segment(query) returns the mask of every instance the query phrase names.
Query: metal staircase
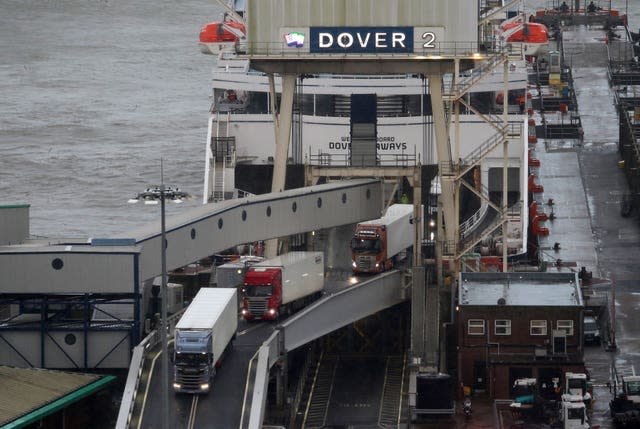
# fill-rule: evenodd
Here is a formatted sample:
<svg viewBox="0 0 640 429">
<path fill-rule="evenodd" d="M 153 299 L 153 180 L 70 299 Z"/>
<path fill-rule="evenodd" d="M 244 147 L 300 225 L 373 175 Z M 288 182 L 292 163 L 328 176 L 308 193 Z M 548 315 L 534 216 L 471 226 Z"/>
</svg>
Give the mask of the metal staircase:
<svg viewBox="0 0 640 429">
<path fill-rule="evenodd" d="M 492 53 L 467 76 L 463 77 L 459 80 L 452 79 L 443 89 L 443 102 L 448 103 L 461 103 L 481 119 L 494 128 L 496 132 L 476 147 L 463 159 L 453 160 L 439 163 L 439 173 L 442 177 L 455 182 L 457 190 L 462 186 L 467 187 L 483 201 L 482 207 L 469 223 L 460 225 L 456 243 L 443 243 L 443 253 L 457 260 L 470 251 L 487 236 L 491 234 L 504 223 L 504 216 L 503 209 L 491 202 L 486 189 L 480 192 L 463 180 L 464 176 L 477 166 L 491 153 L 502 145 L 513 139 L 522 139 L 523 133 L 523 123 L 507 123 L 505 117 L 489 113 L 481 113 L 463 98 L 476 85 L 491 74 L 500 66 L 505 66 L 511 59 L 522 59 L 522 52 L 515 52 L 505 49 Z M 478 234 L 471 234 L 475 229 L 482 225 L 489 207 L 495 210 L 498 218 Z M 451 114 L 453 108 L 449 106 L 446 110 Z"/>
<path fill-rule="evenodd" d="M 211 137 L 211 152 L 212 156 L 209 161 L 211 173 L 211 190 L 209 198 L 209 202 L 219 202 L 233 197 L 234 192 L 227 190 L 226 176 L 230 168 L 231 172 L 235 168 L 236 148 L 235 137 L 229 135 L 229 117 L 218 116 L 215 122 L 216 126 L 215 135 Z"/>
<path fill-rule="evenodd" d="M 465 95 L 470 92 L 473 87 L 491 74 L 497 68 L 510 60 L 522 60 L 522 50 L 503 49 L 498 51 L 488 53 L 488 57 L 478 66 L 472 69 L 469 75 L 457 80 L 452 80 L 448 85 L 443 87 L 443 101 L 456 101 L 460 99 Z"/>
<path fill-rule="evenodd" d="M 402 399 L 402 389 L 404 374 L 405 357 L 401 356 L 388 356 L 387 358 L 384 383 L 380 406 L 378 422 L 378 427 L 386 429 L 395 428 L 399 427 Z"/>
<path fill-rule="evenodd" d="M 326 357 L 320 363 L 315 374 L 312 390 L 307 405 L 303 424 L 303 428 L 310 429 L 319 429 L 325 426 L 329 402 L 331 398 L 333 383 L 338 363 L 338 357 Z"/>
<path fill-rule="evenodd" d="M 424 329 L 425 335 L 425 352 L 426 366 L 432 368 L 439 368 L 440 333 L 439 330 L 441 325 L 440 322 L 440 288 L 432 286 L 426 288 L 425 292 L 426 296 L 425 319 L 425 325 Z"/>
</svg>

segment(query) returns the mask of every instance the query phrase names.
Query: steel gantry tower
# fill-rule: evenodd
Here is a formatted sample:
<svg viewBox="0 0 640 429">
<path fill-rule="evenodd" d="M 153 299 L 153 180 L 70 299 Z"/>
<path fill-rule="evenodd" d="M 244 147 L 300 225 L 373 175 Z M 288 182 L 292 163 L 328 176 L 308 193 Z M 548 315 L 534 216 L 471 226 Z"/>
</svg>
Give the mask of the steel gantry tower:
<svg viewBox="0 0 640 429">
<path fill-rule="evenodd" d="M 418 373 L 446 371 L 440 334 L 441 326 L 440 292 L 444 283 L 443 266 L 447 264 L 452 280 L 456 277 L 462 257 L 501 227 L 502 231 L 502 270 L 507 270 L 509 140 L 522 141 L 523 123 L 509 123 L 508 99 L 510 62 L 522 59 L 522 54 L 496 46 L 481 48 L 478 42 L 478 10 L 467 17 L 473 24 L 468 36 L 458 23 L 449 26 L 472 42 L 462 42 L 457 34 L 446 32 L 447 22 L 456 20 L 448 7 L 439 10 L 438 2 L 411 1 L 399 2 L 369 10 L 356 0 L 339 0 L 326 7 L 315 4 L 294 4 L 293 0 L 272 0 L 248 4 L 248 35 L 246 55 L 252 69 L 266 73 L 269 77 L 276 142 L 272 192 L 283 191 L 288 157 L 296 80 L 302 75 L 323 73 L 357 75 L 420 75 L 428 81 L 436 146 L 437 162 L 441 191 L 439 196 L 436 251 L 437 285 L 427 285 L 422 254 L 422 224 L 416 223 L 413 266 L 411 343 L 412 383 Z M 414 219 L 421 219 L 421 164 L 385 167 L 374 159 L 372 163 L 351 163 L 345 166 L 310 166 L 307 171 L 307 184 L 314 184 L 318 177 L 380 177 L 397 181 L 399 177 L 408 177 L 414 188 Z M 502 145 L 502 196 L 499 205 L 489 199 L 488 191 L 468 183 L 465 176 Z M 504 102 L 501 116 L 481 112 L 473 106 L 468 96 L 475 86 L 497 71 L 502 67 Z M 468 225 L 460 225 L 459 195 L 463 187 L 468 189 L 496 214 L 493 222 L 474 233 Z M 494 129 L 495 133 L 469 151 L 461 152 L 460 115 L 461 106 L 475 114 Z M 279 98 L 275 88 L 275 75 L 281 76 L 281 94 Z M 397 52 L 392 49 L 394 42 L 407 40 L 409 46 L 399 43 Z M 355 145 L 354 123 L 350 142 Z M 410 396 L 416 392 L 414 383 L 410 388 Z M 375 133 L 368 143 L 375 146 Z M 295 43 L 282 43 L 294 37 Z M 455 10 L 465 10 L 462 4 Z M 380 41 L 369 46 L 371 40 Z"/>
</svg>

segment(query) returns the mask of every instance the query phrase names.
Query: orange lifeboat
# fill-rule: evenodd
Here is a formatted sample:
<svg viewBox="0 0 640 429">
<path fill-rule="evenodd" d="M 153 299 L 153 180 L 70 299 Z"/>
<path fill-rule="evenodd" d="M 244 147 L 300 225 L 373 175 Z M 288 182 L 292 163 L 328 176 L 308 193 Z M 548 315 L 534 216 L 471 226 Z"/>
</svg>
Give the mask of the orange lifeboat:
<svg viewBox="0 0 640 429">
<path fill-rule="evenodd" d="M 216 54 L 226 46 L 233 45 L 239 41 L 246 33 L 246 29 L 243 23 L 232 21 L 228 21 L 224 22 L 213 22 L 205 25 L 201 30 L 199 36 L 199 40 L 202 52 L 209 54 Z"/>
<path fill-rule="evenodd" d="M 241 23 L 231 21 L 229 22 L 215 22 L 207 24 L 200 30 L 199 41 L 203 43 L 235 42 L 239 40 L 239 33 L 245 34 L 245 26 Z M 233 31 L 234 28 L 237 31 Z"/>
<path fill-rule="evenodd" d="M 549 33 L 547 27 L 543 24 L 531 22 L 524 22 L 520 23 L 516 23 L 503 31 L 502 35 L 502 39 L 505 43 L 514 45 L 516 44 L 521 45 L 525 55 L 537 55 L 543 51 L 548 50 L 549 38 Z"/>
<path fill-rule="evenodd" d="M 504 37 L 506 42 L 542 43 L 548 44 L 549 38 L 548 28 L 544 24 L 538 23 L 519 23 L 505 30 Z"/>
</svg>

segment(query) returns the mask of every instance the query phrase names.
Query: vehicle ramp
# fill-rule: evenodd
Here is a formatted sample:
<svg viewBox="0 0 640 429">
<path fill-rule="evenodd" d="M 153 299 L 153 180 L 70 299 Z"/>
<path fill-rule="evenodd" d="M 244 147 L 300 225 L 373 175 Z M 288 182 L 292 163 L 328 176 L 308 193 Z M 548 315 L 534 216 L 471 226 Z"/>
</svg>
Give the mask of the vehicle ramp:
<svg viewBox="0 0 640 429">
<path fill-rule="evenodd" d="M 240 427 L 244 429 L 261 429 L 264 417 L 270 368 L 286 353 L 342 327 L 404 301 L 409 298 L 408 293 L 411 285 L 404 273 L 394 270 L 325 297 L 293 316 L 277 327 L 275 332 L 265 341 L 250 363 L 249 372 L 255 368 L 255 382 L 248 384 Z"/>
</svg>

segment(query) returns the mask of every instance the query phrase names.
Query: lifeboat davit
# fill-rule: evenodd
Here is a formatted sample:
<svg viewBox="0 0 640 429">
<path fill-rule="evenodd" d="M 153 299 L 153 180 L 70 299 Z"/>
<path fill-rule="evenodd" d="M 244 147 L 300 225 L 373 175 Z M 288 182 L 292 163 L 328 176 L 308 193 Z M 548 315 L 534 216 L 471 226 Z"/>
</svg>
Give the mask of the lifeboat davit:
<svg viewBox="0 0 640 429">
<path fill-rule="evenodd" d="M 233 46 L 243 38 L 246 33 L 245 26 L 243 23 L 232 21 L 226 22 L 213 22 L 205 25 L 201 30 L 199 36 L 200 47 L 202 52 L 208 54 L 218 54 L 220 51 Z"/>
<path fill-rule="evenodd" d="M 543 24 L 530 22 L 523 22 L 519 23 L 507 24 L 508 28 L 504 30 L 501 37 L 504 42 L 508 44 L 521 46 L 525 55 L 530 56 L 535 56 L 543 52 L 548 51 L 549 39 L 549 35 L 547 27 Z"/>
</svg>

